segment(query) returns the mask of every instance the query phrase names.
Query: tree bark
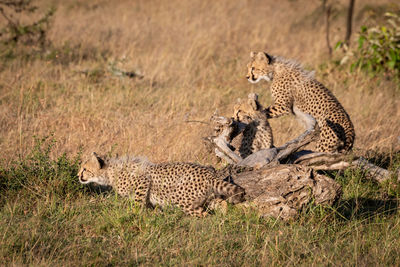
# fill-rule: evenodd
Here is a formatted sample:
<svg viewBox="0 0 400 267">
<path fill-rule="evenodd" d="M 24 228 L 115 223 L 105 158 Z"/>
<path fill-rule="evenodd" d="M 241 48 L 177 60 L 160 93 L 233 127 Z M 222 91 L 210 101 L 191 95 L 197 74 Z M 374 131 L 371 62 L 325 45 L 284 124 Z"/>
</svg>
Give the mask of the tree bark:
<svg viewBox="0 0 400 267">
<path fill-rule="evenodd" d="M 328 50 L 329 56 L 332 56 L 332 48 L 330 44 L 330 24 L 331 6 L 326 4 L 327 0 L 323 0 L 323 9 L 325 16 L 325 31 L 326 43 Z"/>
<path fill-rule="evenodd" d="M 384 169 L 369 162 L 365 159 L 351 154 L 329 153 L 306 151 L 298 151 L 303 147 L 318 138 L 319 130 L 315 121 L 304 133 L 295 139 L 288 142 L 282 146 L 258 151 L 243 159 L 229 148 L 228 137 L 237 126 L 235 123 L 240 123 L 233 120 L 222 117 L 218 117 L 218 122 L 224 122 L 224 126 L 219 126 L 221 130 L 217 136 L 209 137 L 208 140 L 215 149 L 216 155 L 224 159 L 229 163 L 241 166 L 253 167 L 257 169 L 265 167 L 273 167 L 277 165 L 286 163 L 291 164 L 291 163 L 298 164 L 310 167 L 316 170 L 343 170 L 349 168 L 360 169 L 365 171 L 366 177 L 380 183 L 387 181 L 393 176 L 400 180 L 400 169 L 397 174 Z"/>
<path fill-rule="evenodd" d="M 319 174 L 311 168 L 304 166 L 291 164 L 289 165 L 280 165 L 264 167 L 258 170 L 248 170 L 243 172 L 231 174 L 232 182 L 240 186 L 245 189 L 247 201 L 238 205 L 248 208 L 254 208 L 262 217 L 271 217 L 280 218 L 286 220 L 296 217 L 303 207 L 313 201 L 315 204 L 326 205 L 331 205 L 340 198 L 342 191 L 340 185 L 332 179 L 324 175 Z"/>
<path fill-rule="evenodd" d="M 354 8 L 355 0 L 349 0 L 349 6 L 347 15 L 346 28 L 345 43 L 348 47 L 350 44 L 350 39 L 352 31 L 352 21 L 354 10 Z"/>
</svg>

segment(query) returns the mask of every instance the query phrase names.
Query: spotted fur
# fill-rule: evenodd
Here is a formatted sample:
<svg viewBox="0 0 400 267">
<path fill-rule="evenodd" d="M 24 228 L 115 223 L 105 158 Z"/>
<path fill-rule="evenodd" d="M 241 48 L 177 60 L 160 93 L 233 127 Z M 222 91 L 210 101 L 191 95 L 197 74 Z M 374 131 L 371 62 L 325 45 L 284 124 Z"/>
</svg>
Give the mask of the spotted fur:
<svg viewBox="0 0 400 267">
<path fill-rule="evenodd" d="M 81 168 L 78 174 L 79 181 L 84 184 L 92 182 L 102 185 L 111 186 L 119 195 L 133 198 L 136 202 L 151 206 L 158 205 L 162 207 L 170 204 L 175 205 L 183 209 L 186 214 L 198 216 L 203 216 L 207 214 L 203 207 L 216 197 L 226 198 L 230 203 L 238 203 L 244 200 L 244 190 L 240 187 L 217 178 L 216 171 L 211 167 L 207 167 L 191 163 L 168 163 L 154 164 L 141 158 L 131 157 L 104 159 L 93 153 L 87 162 L 82 164 Z"/>
<path fill-rule="evenodd" d="M 258 97 L 255 93 L 250 93 L 247 100 L 239 100 L 237 104 L 234 107 L 234 120 L 247 124 L 246 125 L 242 133 L 233 138 L 230 143 L 233 148 L 237 151 L 242 158 L 245 158 L 251 154 L 263 149 L 268 149 L 273 147 L 273 139 L 272 130 L 270 126 L 266 115 L 263 108 L 258 101 Z"/>
<path fill-rule="evenodd" d="M 274 104 L 265 110 L 268 118 L 274 118 L 291 113 L 301 118 L 307 118 L 306 114 L 313 116 L 316 120 L 320 129 L 320 136 L 317 146 L 317 151 L 328 152 L 343 152 L 351 150 L 353 146 L 355 135 L 354 128 L 349 116 L 334 95 L 321 83 L 314 78 L 313 72 L 305 71 L 299 63 L 279 57 L 272 56 L 262 52 L 251 52 L 251 60 L 248 65 L 248 71 L 247 78 L 249 82 L 256 83 L 263 79 L 268 81 L 272 81 L 271 88 L 271 92 L 274 99 Z"/>
</svg>

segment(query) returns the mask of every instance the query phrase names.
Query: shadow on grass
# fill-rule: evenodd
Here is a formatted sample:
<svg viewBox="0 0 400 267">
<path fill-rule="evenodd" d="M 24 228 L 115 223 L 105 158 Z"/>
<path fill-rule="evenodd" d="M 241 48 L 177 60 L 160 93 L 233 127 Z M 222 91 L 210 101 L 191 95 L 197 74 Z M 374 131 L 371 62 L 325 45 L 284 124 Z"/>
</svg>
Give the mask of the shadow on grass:
<svg viewBox="0 0 400 267">
<path fill-rule="evenodd" d="M 350 198 L 352 199 L 342 200 L 339 201 L 337 210 L 344 218 L 348 220 L 353 219 L 363 219 L 373 217 L 379 215 L 391 215 L 396 213 L 399 207 L 399 201 L 395 199 L 390 199 L 384 200 L 364 198 Z"/>
<path fill-rule="evenodd" d="M 112 192 L 112 187 L 110 186 L 99 185 L 94 183 L 90 183 L 84 187 L 86 188 L 85 192 L 89 195 L 98 195 L 106 193 L 108 194 L 108 193 Z"/>
</svg>

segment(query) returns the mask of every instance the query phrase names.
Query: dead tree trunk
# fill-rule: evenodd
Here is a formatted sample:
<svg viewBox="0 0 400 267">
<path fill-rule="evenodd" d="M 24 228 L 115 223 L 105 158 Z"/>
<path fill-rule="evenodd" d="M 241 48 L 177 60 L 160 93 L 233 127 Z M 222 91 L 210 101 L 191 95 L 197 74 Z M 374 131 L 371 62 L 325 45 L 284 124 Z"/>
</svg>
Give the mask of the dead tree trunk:
<svg viewBox="0 0 400 267">
<path fill-rule="evenodd" d="M 296 217 L 301 209 L 312 201 L 317 204 L 326 205 L 332 205 L 341 195 L 341 186 L 331 178 L 320 174 L 308 167 L 294 164 L 286 165 L 282 164 L 271 167 L 265 167 L 258 170 L 246 171 L 231 175 L 233 182 L 245 189 L 247 201 L 239 205 L 249 208 L 253 208 L 262 216 L 280 218 L 287 220 Z"/>
<path fill-rule="evenodd" d="M 262 150 L 258 151 L 243 159 L 231 150 L 227 141 L 232 132 L 242 127 L 236 121 L 222 117 L 215 117 L 211 118 L 218 124 L 218 136 L 206 138 L 210 143 L 214 144 L 216 154 L 234 165 L 220 171 L 218 177 L 230 177 L 232 182 L 240 186 L 245 189 L 247 201 L 239 205 L 248 208 L 254 208 L 262 216 L 280 218 L 286 220 L 296 217 L 301 209 L 311 201 L 315 201 L 316 204 L 331 205 L 341 196 L 341 186 L 332 179 L 326 176 L 319 174 L 310 167 L 292 164 L 279 164 L 292 155 L 302 147 L 314 140 L 318 135 L 318 129 L 314 120 L 313 126 L 296 139 L 291 141 L 280 147 Z M 242 172 L 234 172 L 235 168 Z M 241 171 L 243 167 L 246 171 Z"/>
<path fill-rule="evenodd" d="M 330 58 L 332 55 L 332 48 L 330 44 L 330 17 L 332 8 L 331 5 L 327 4 L 327 0 L 323 0 L 323 2 L 322 4 L 325 17 L 325 34 L 328 51 Z"/>
<path fill-rule="evenodd" d="M 348 47 L 350 44 L 350 39 L 352 31 L 352 21 L 354 10 L 354 8 L 355 0 L 349 0 L 349 6 L 347 15 L 346 26 L 346 30 L 345 43 Z"/>
<path fill-rule="evenodd" d="M 225 123 L 220 127 L 224 129 L 216 136 L 208 138 L 215 147 L 215 151 L 216 155 L 226 160 L 232 164 L 236 164 L 240 166 L 246 166 L 258 168 L 275 166 L 282 163 L 291 163 L 298 164 L 310 167 L 316 170 L 343 170 L 347 168 L 358 168 L 365 171 L 367 177 L 381 183 L 388 180 L 393 176 L 397 176 L 397 179 L 400 179 L 400 173 L 393 173 L 377 166 L 360 157 L 349 154 L 329 153 L 323 153 L 307 151 L 302 151 L 298 152 L 301 148 L 318 138 L 319 130 L 315 122 L 301 135 L 295 139 L 286 143 L 281 147 L 262 150 L 252 154 L 243 159 L 231 150 L 227 142 L 229 134 L 231 134 L 233 128 L 237 128 L 237 122 L 223 117 L 216 117 L 218 123 Z"/>
</svg>

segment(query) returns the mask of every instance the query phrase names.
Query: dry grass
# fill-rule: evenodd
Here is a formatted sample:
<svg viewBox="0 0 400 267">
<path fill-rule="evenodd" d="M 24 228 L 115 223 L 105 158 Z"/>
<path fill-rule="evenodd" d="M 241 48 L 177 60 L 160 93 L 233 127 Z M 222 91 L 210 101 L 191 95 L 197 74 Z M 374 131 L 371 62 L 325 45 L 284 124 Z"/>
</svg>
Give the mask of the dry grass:
<svg viewBox="0 0 400 267">
<path fill-rule="evenodd" d="M 400 98 L 393 88 L 394 84 L 360 74 L 350 74 L 344 69 L 336 70 L 327 60 L 322 19 L 318 1 L 310 1 L 306 6 L 300 1 L 266 1 L 262 4 L 257 1 L 165 1 L 112 2 L 104 1 L 88 2 L 68 1 L 58 4 L 53 27 L 49 36 L 55 47 L 48 50 L 48 60 L 15 60 L 5 63 L 0 74 L 0 149 L 7 160 L 24 154 L 32 145 L 32 135 L 44 136 L 52 132 L 58 141 L 55 153 L 76 152 L 82 145 L 85 152 L 92 151 L 142 154 L 155 161 L 182 160 L 216 163 L 202 146 L 201 139 L 208 131 L 208 125 L 199 123 L 185 123 L 186 120 L 207 121 L 215 109 L 228 116 L 236 99 L 254 91 L 261 95 L 261 101 L 266 105 L 271 103 L 267 82 L 252 86 L 245 79 L 245 67 L 251 50 L 264 50 L 270 53 L 300 60 L 309 68 L 317 70 L 317 75 L 337 96 L 352 117 L 357 133 L 355 148 L 385 150 L 399 149 L 400 115 Z M 292 117 L 271 120 L 278 145 L 299 133 L 301 129 Z M 104 71 L 111 62 L 117 62 L 120 68 L 141 71 L 145 77 L 142 81 L 115 77 Z M 332 44 L 344 36 L 344 3 L 337 5 L 338 15 L 332 22 Z M 367 6 L 377 4 L 373 0 L 359 3 L 356 10 L 357 14 Z M 362 23 L 363 17 L 356 16 L 355 29 Z M 82 70 L 93 71 L 90 77 L 80 74 Z M 47 8 L 51 3 L 44 0 L 41 5 Z M 382 6 L 394 1 L 379 1 Z"/>
<path fill-rule="evenodd" d="M 226 215 L 218 213 L 201 220 L 185 216 L 178 210 L 139 210 L 133 203 L 110 194 L 98 194 L 79 185 L 75 176 L 78 162 L 69 160 L 83 147 L 83 153 L 94 151 L 143 155 L 154 161 L 188 161 L 217 165 L 216 159 L 203 146 L 201 138 L 210 132 L 209 125 L 193 121 L 207 122 L 216 108 L 223 115 L 230 115 L 237 98 L 256 91 L 265 107 L 272 102 L 267 82 L 253 85 L 245 80 L 247 61 L 251 50 L 261 50 L 302 61 L 308 69 L 316 69 L 318 78 L 334 92 L 350 115 L 355 125 L 357 136 L 355 148 L 389 154 L 400 149 L 400 94 L 395 83 L 382 77 L 373 78 L 361 73 L 349 73 L 346 67 L 339 67 L 327 57 L 320 0 L 301 1 L 207 0 L 67 1 L 40 0 L 41 11 L 53 4 L 58 8 L 49 37 L 53 43 L 39 58 L 28 54 L 31 48 L 17 48 L 13 59 L 7 59 L 5 50 L 0 53 L 0 116 L 0 263 L 11 265 L 139 265 L 215 265 L 219 266 L 316 265 L 399 265 L 399 183 L 379 185 L 366 181 L 361 173 L 349 171 L 335 177 L 343 186 L 343 197 L 336 206 L 329 208 L 310 206 L 294 221 L 289 224 L 278 220 L 264 219 L 232 207 Z M 270 120 L 278 146 L 303 131 L 293 117 L 287 117 Z M 355 30 L 363 23 L 369 6 L 382 12 L 397 5 L 395 0 L 356 0 Z M 332 21 L 332 44 L 344 37 L 345 0 L 336 3 L 337 12 Z M 57 142 L 51 150 L 51 157 L 36 149 L 27 157 L 34 145 L 33 136 L 46 136 L 53 133 Z M 106 69 L 114 65 L 121 69 L 143 73 L 144 79 L 121 78 L 113 75 Z M 398 157 L 391 164 L 392 169 L 400 164 Z"/>
</svg>

